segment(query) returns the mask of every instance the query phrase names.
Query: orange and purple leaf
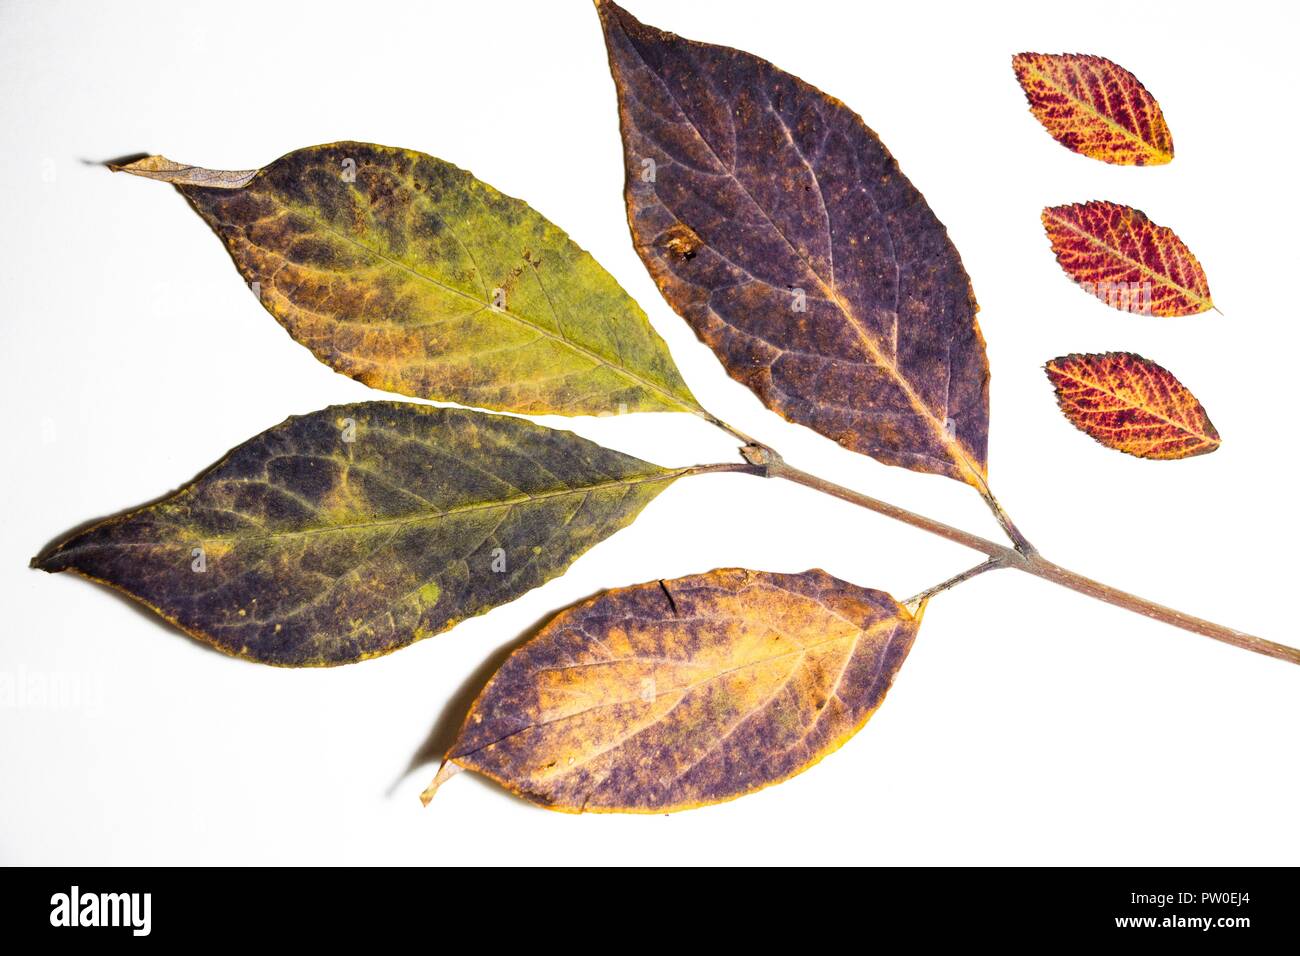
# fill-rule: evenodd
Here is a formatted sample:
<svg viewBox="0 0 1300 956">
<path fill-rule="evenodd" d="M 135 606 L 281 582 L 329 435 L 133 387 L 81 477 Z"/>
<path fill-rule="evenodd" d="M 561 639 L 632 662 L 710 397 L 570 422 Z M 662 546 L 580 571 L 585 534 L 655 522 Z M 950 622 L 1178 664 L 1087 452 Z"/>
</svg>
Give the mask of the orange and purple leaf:
<svg viewBox="0 0 1300 956">
<path fill-rule="evenodd" d="M 1134 353 L 1114 352 L 1095 354 L 1073 354 L 1051 360 L 1045 367 L 1062 412 L 1076 427 L 1108 447 L 1142 458 L 1166 460 L 1185 458 L 1210 453 L 1220 446 L 1220 436 L 1197 398 L 1165 368 Z"/>
<path fill-rule="evenodd" d="M 944 227 L 877 136 L 843 103 L 748 52 L 691 41 L 647 26 L 608 0 L 598 3 L 618 97 L 626 172 L 625 197 L 634 246 L 668 302 L 716 353 L 731 376 L 751 388 L 769 408 L 854 450 L 891 464 L 985 486 L 989 371 L 969 277 Z"/>
<path fill-rule="evenodd" d="M 819 761 L 860 730 L 882 701 L 915 638 L 920 619 L 886 593 L 843 582 L 819 570 L 790 575 L 725 568 L 699 575 L 615 589 L 562 612 L 506 660 L 474 703 L 435 780 L 421 797 L 427 803 L 444 780 L 463 769 L 475 770 L 544 808 L 571 812 L 671 812 L 729 800 L 790 778 Z"/>
<path fill-rule="evenodd" d="M 1111 306 L 1129 312 L 1164 317 L 1187 316 L 1205 312 L 1214 307 L 1206 276 L 1198 260 L 1172 229 L 1153 223 L 1144 213 L 1130 207 L 1103 201 L 1094 202 L 1045 208 L 1041 217 L 1060 267 L 1086 291 Z"/>
<path fill-rule="evenodd" d="M 1076 153 L 1116 165 L 1159 165 L 1172 161 L 1174 153 L 1173 141 L 1158 103 L 1132 73 L 1103 57 L 1081 54 L 1051 54 L 1023 53 L 1013 56 L 1013 68 L 1032 111 L 1053 138 Z"/>
</svg>

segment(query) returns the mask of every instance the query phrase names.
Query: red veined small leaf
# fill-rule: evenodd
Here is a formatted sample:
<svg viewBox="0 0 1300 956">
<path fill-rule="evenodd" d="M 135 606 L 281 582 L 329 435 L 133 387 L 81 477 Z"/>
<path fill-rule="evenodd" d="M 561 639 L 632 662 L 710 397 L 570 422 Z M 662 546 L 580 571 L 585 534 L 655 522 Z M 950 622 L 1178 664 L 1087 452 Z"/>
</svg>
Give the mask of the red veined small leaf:
<svg viewBox="0 0 1300 956">
<path fill-rule="evenodd" d="M 1045 208 L 1041 217 L 1057 259 L 1063 270 L 1082 288 L 1113 307 L 1134 313 L 1167 317 L 1194 315 L 1214 308 L 1206 276 L 1196 257 L 1171 229 L 1153 223 L 1142 211 L 1106 201 L 1091 201 L 1086 203 Z"/>
<path fill-rule="evenodd" d="M 1062 411 L 1074 425 L 1104 445 L 1137 457 L 1152 459 L 1179 459 L 1210 453 L 1220 446 L 1220 436 L 1197 398 L 1165 368 L 1132 352 L 1114 352 L 1097 354 L 1072 354 L 1051 360 L 1045 367 Z"/>
<path fill-rule="evenodd" d="M 1174 152 L 1172 138 L 1158 103 L 1131 72 L 1105 58 L 1091 55 L 1022 53 L 1013 56 L 1013 68 L 1032 111 L 1053 138 L 1076 153 L 1116 165 L 1157 165 L 1171 162 Z"/>
</svg>

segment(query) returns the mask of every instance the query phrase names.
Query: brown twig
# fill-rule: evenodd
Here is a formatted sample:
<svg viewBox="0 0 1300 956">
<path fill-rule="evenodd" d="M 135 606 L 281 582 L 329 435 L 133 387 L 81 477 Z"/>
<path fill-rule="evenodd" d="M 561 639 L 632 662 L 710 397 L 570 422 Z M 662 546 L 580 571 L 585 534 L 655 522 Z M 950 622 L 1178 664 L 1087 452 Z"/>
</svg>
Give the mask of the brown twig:
<svg viewBox="0 0 1300 956">
<path fill-rule="evenodd" d="M 987 571 L 1003 567 L 1014 568 L 1104 602 L 1243 649 L 1300 665 L 1300 649 L 1268 640 L 1199 618 L 1104 584 L 1062 567 L 1044 558 L 1016 532 L 1008 517 L 1004 524 L 1017 547 L 1011 548 L 831 482 L 788 465 L 778 453 L 766 445 L 750 440 L 741 451 L 748 465 L 732 469 L 788 480 L 843 500 L 985 554 L 989 560 L 911 598 L 919 604 L 931 596 Z M 729 433 L 739 437 L 739 433 L 718 423 Z"/>
</svg>

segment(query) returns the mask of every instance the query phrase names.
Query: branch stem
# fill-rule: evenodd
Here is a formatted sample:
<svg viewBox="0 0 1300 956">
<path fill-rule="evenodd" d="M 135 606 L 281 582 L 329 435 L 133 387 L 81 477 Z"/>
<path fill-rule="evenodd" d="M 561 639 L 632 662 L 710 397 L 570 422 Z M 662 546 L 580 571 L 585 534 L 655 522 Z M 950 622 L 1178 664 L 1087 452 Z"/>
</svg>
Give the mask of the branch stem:
<svg viewBox="0 0 1300 956">
<path fill-rule="evenodd" d="M 756 442 L 750 442 L 741 450 L 749 466 L 737 465 L 729 469 L 784 479 L 816 490 L 925 531 L 986 555 L 990 559 L 910 599 L 919 603 L 940 592 L 988 571 L 1004 567 L 1014 568 L 1098 600 L 1227 644 L 1277 659 L 1300 665 L 1300 649 L 1271 641 L 1211 622 L 1104 584 L 1062 567 L 1044 558 L 1021 537 L 1012 536 L 1018 547 L 1011 548 L 919 514 L 836 484 L 788 465 L 775 450 Z"/>
<path fill-rule="evenodd" d="M 771 458 L 764 462 L 755 462 L 755 457 L 745 456 L 753 463 L 766 465 L 766 476 L 782 478 L 832 496 L 929 532 L 966 547 L 1003 560 L 1008 564 L 1023 563 L 1025 557 L 1013 549 L 979 536 L 831 482 L 793 467 L 767 449 Z"/>
<path fill-rule="evenodd" d="M 1021 569 L 1038 577 L 1118 607 L 1250 651 L 1300 665 L 1300 649 L 1275 642 L 1211 622 L 1101 583 L 1060 566 L 1035 554 Z"/>
</svg>

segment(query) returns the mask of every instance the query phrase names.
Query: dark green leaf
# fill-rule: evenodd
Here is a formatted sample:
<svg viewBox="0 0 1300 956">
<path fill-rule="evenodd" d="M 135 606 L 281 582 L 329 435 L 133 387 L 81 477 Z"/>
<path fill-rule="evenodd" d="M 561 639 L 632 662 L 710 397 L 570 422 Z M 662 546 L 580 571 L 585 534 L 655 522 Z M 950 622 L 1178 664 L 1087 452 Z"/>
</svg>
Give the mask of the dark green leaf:
<svg viewBox="0 0 1300 956">
<path fill-rule="evenodd" d="M 374 401 L 334 407 L 289 420 L 240 446 L 189 486 L 154 504 L 92 526 L 32 562 L 47 571 L 71 570 L 124 591 L 191 634 L 229 653 L 274 665 L 339 665 L 389 652 L 513 599 L 563 572 L 578 555 L 629 523 L 650 500 L 689 469 L 668 470 L 522 419 L 466 410 Z"/>
</svg>

